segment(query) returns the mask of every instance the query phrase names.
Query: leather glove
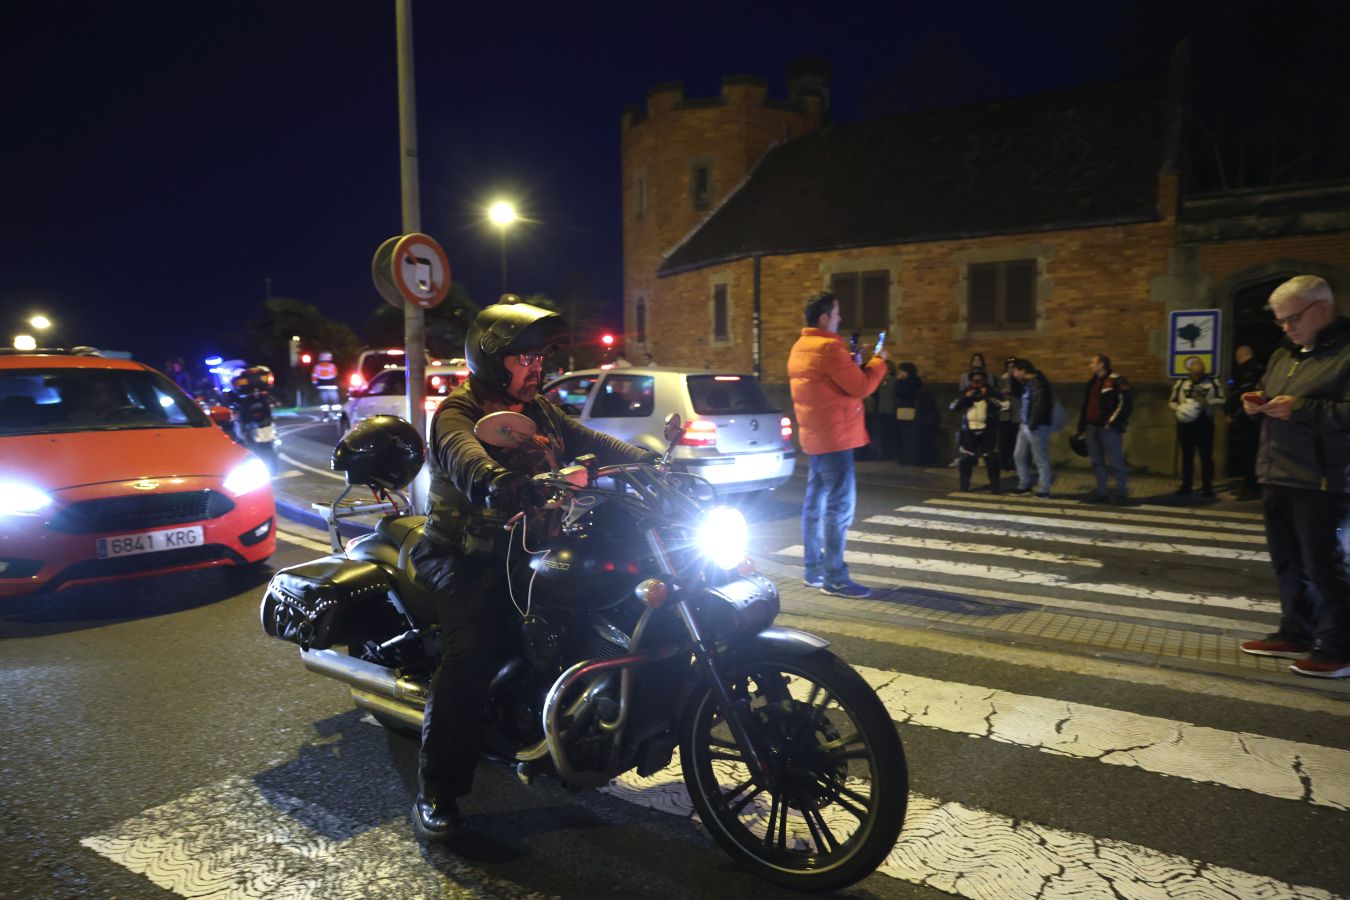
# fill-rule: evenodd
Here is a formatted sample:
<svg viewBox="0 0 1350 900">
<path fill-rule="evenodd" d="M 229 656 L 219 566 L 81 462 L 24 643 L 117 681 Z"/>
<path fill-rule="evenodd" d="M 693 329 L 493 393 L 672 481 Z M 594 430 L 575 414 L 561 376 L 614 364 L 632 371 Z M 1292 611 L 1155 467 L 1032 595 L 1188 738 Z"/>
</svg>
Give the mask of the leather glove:
<svg viewBox="0 0 1350 900">
<path fill-rule="evenodd" d="M 663 454 L 657 453 L 652 451 L 648 451 L 641 456 L 638 460 L 639 463 L 656 466 L 663 460 Z"/>
<path fill-rule="evenodd" d="M 533 495 L 531 477 L 526 473 L 508 470 L 499 474 L 492 479 L 488 492 L 487 505 L 491 510 L 518 512 Z"/>
</svg>

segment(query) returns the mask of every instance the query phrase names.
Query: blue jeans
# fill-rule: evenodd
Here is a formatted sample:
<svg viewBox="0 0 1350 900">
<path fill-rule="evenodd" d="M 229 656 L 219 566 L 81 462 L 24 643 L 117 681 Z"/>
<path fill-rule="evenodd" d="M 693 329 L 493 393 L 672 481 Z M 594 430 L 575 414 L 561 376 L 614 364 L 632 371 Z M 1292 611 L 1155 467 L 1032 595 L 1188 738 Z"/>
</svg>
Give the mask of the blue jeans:
<svg viewBox="0 0 1350 900">
<path fill-rule="evenodd" d="M 1119 495 L 1123 496 L 1127 495 L 1127 474 L 1123 454 L 1123 433 L 1108 427 L 1088 424 L 1085 434 L 1088 450 L 1097 481 L 1097 493 L 1104 495 L 1108 493 L 1108 468 L 1115 478 Z"/>
<path fill-rule="evenodd" d="M 1048 447 L 1051 430 L 1050 425 L 1044 425 L 1033 428 L 1025 424 L 1020 424 L 1014 451 L 1014 459 L 1018 477 L 1018 488 L 1027 490 L 1032 484 L 1030 465 L 1033 458 L 1038 471 L 1039 492 L 1048 493 L 1053 482 L 1053 472 L 1051 466 Z"/>
<path fill-rule="evenodd" d="M 827 585 L 835 585 L 848 581 L 849 573 L 844 558 L 844 546 L 847 532 L 855 513 L 855 488 L 854 457 L 852 449 L 843 451 L 808 456 L 808 471 L 802 517 L 805 575 L 807 581 L 822 577 Z"/>
</svg>

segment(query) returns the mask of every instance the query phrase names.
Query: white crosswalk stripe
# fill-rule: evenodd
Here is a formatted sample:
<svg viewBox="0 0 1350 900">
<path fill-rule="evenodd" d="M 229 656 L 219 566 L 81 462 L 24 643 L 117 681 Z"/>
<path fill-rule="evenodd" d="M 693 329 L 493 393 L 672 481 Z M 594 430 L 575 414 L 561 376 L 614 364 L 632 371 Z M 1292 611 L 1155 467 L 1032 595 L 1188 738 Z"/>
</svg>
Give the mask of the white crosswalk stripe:
<svg viewBox="0 0 1350 900">
<path fill-rule="evenodd" d="M 1048 501 L 1042 509 L 1055 515 L 1089 519 L 1106 519 L 1100 525 L 1122 521 L 1145 522 L 1160 524 L 1177 524 L 1177 518 L 1171 515 L 1144 514 L 1120 511 L 1108 508 L 1083 508 L 1051 505 Z M 1025 508 L 1020 505 L 960 498 L 939 498 L 927 501 L 933 505 L 976 509 L 996 513 L 1006 511 L 1022 512 Z M 1186 522 L 1187 526 L 1199 529 L 1213 529 L 1221 531 L 1238 531 L 1264 533 L 1264 526 L 1260 523 L 1195 518 Z"/>
<path fill-rule="evenodd" d="M 1248 533 L 1222 533 L 1206 532 L 1192 528 L 1167 528 L 1138 524 L 1061 519 L 1048 515 L 1029 515 L 965 509 L 955 509 L 933 506 L 911 506 L 897 507 L 896 512 L 913 513 L 980 523 L 994 522 L 1029 525 L 1041 528 L 1084 530 L 1107 536 L 1122 534 L 1136 534 L 1164 537 L 1184 538 L 1198 543 L 1205 540 L 1250 544 L 1264 546 L 1266 542 L 1264 535 Z"/>
</svg>

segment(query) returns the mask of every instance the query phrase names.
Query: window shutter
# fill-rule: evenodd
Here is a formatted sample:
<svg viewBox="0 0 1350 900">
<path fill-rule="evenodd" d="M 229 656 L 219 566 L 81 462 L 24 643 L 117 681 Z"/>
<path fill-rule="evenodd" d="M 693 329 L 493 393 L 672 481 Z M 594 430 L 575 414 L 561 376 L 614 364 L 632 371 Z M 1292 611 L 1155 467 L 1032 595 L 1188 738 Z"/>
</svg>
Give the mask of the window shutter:
<svg viewBox="0 0 1350 900">
<path fill-rule="evenodd" d="M 862 287 L 860 327 L 866 329 L 884 330 L 888 328 L 889 316 L 888 290 L 889 286 L 889 273 L 885 271 L 864 272 L 861 277 Z"/>
<path fill-rule="evenodd" d="M 646 318 L 647 312 L 645 300 L 641 298 L 636 302 L 635 315 L 635 323 L 637 335 L 637 342 L 640 344 L 645 344 L 647 327 Z"/>
<path fill-rule="evenodd" d="M 713 335 L 715 339 L 726 339 L 728 334 L 727 286 L 723 284 L 714 286 L 713 307 Z"/>
<path fill-rule="evenodd" d="M 1035 276 L 1034 263 L 1030 260 L 1018 260 L 1005 263 L 1006 286 L 1003 324 L 1012 327 L 1032 327 L 1035 323 L 1035 309 L 1034 288 Z"/>
<path fill-rule="evenodd" d="M 998 326 L 997 303 L 998 264 L 976 264 L 970 266 L 968 272 L 968 326 L 972 328 L 991 328 Z"/>
<path fill-rule="evenodd" d="M 847 328 L 856 328 L 859 321 L 858 308 L 858 273 L 844 273 L 834 275 L 831 280 L 831 289 L 839 303 L 841 317 L 840 326 L 841 331 Z"/>
</svg>

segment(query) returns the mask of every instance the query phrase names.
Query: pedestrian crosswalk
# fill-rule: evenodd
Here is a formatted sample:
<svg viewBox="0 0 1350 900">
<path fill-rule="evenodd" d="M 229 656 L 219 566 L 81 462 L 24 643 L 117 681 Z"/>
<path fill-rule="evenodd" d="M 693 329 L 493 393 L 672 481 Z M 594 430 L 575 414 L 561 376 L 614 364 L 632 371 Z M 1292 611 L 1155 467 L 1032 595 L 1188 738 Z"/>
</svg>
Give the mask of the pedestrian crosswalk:
<svg viewBox="0 0 1350 900">
<path fill-rule="evenodd" d="M 941 645 L 901 648 L 847 629 L 831 632 L 829 615 L 853 602 L 826 597 L 811 628 L 836 641 L 834 648 L 874 687 L 905 741 L 913 791 L 902 837 L 878 871 L 871 895 L 909 897 L 913 887 L 974 900 L 1040 900 L 1044 898 L 1302 898 L 1324 900 L 1350 896 L 1341 835 L 1350 824 L 1350 708 L 1314 694 L 1283 706 L 1276 688 L 1260 694 L 1173 686 L 1070 663 L 1053 669 L 1010 659 L 976 668 Z M 1163 506 L 1079 507 L 1020 498 L 958 495 L 903 505 L 859 520 L 848 536 L 848 560 L 857 581 L 894 591 L 897 606 L 908 592 L 963 598 L 1011 610 L 1040 606 L 1093 620 L 1147 622 L 1197 634 L 1269 631 L 1279 610 L 1255 514 L 1168 509 Z M 265 774 L 230 778 L 90 834 L 82 845 L 179 895 L 220 897 L 426 895 L 530 895 L 533 888 L 504 868 L 485 870 L 466 859 L 432 870 L 407 821 L 278 791 Z M 670 861 L 718 853 L 692 837 L 697 819 L 683 784 L 678 756 L 650 777 L 628 773 L 603 788 L 588 812 L 618 822 L 634 807 L 675 816 L 663 839 L 690 843 Z M 785 543 L 766 555 L 800 576 L 801 544 Z M 395 759 L 365 755 L 363 764 L 389 770 L 380 776 L 397 783 Z M 624 863 L 637 871 L 674 862 L 636 857 Z M 557 792 L 559 806 L 582 801 Z M 578 838 L 575 852 L 585 855 L 591 844 Z"/>
</svg>

